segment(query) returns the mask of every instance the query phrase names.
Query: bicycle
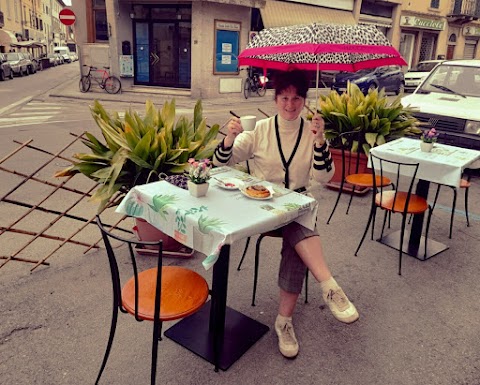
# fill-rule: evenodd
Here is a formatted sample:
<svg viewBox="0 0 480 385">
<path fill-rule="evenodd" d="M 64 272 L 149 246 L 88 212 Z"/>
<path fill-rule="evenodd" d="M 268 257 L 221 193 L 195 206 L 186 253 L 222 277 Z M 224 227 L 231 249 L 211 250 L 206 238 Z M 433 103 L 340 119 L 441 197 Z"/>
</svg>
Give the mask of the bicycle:
<svg viewBox="0 0 480 385">
<path fill-rule="evenodd" d="M 248 76 L 245 80 L 244 87 L 244 95 L 245 99 L 249 98 L 252 92 L 257 94 L 262 97 L 266 94 L 266 83 L 268 82 L 268 78 L 263 76 L 259 76 L 258 74 L 254 73 L 250 67 L 249 71 Z"/>
<path fill-rule="evenodd" d="M 110 75 L 109 71 L 108 71 L 110 67 L 103 67 L 103 69 L 99 69 L 93 66 L 89 66 L 84 64 L 83 67 L 89 67 L 88 75 L 82 75 L 79 84 L 80 91 L 84 93 L 89 91 L 92 83 L 92 79 L 103 89 L 108 93 L 113 94 L 118 93 L 121 89 L 121 81 L 117 77 Z M 92 72 L 99 73 L 101 74 L 101 77 L 92 76 Z"/>
</svg>

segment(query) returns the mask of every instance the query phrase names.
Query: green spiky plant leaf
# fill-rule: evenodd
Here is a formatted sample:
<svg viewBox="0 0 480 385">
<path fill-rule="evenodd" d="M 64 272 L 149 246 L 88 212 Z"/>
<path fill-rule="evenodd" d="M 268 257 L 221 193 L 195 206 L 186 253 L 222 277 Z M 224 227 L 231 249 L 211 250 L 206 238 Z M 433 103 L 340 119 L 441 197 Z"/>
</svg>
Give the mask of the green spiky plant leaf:
<svg viewBox="0 0 480 385">
<path fill-rule="evenodd" d="M 319 104 L 325 123 L 325 135 L 333 147 L 338 146 L 339 135 L 344 132 L 355 131 L 360 131 L 364 134 L 361 149 L 366 155 L 372 147 L 403 136 L 417 136 L 421 134 L 420 123 L 412 114 L 412 109 L 405 107 L 401 104 L 401 95 L 391 102 L 387 98 L 384 90 L 369 90 L 368 94 L 364 95 L 357 85 L 349 82 L 345 93 L 341 94 L 333 90 L 327 95 L 320 95 Z M 350 150 L 356 152 L 359 146 L 357 141 L 352 141 Z"/>
<path fill-rule="evenodd" d="M 188 169 L 188 158 L 203 159 L 212 159 L 214 151 L 219 142 L 217 138 L 220 127 L 217 123 L 208 128 L 200 99 L 196 102 L 193 117 L 177 116 L 176 112 L 175 99 L 165 102 L 161 108 L 156 108 L 152 102 L 147 99 L 143 118 L 137 112 L 126 111 L 122 119 L 117 112 L 108 113 L 99 101 L 95 101 L 91 109 L 92 116 L 103 136 L 103 142 L 90 133 L 85 133 L 84 145 L 90 149 L 91 153 L 78 153 L 73 155 L 74 160 L 72 165 L 56 173 L 55 177 L 64 177 L 80 173 L 101 184 L 92 197 L 99 205 L 100 212 L 118 191 L 126 194 L 133 186 L 158 180 L 161 174 L 180 174 Z"/>
</svg>

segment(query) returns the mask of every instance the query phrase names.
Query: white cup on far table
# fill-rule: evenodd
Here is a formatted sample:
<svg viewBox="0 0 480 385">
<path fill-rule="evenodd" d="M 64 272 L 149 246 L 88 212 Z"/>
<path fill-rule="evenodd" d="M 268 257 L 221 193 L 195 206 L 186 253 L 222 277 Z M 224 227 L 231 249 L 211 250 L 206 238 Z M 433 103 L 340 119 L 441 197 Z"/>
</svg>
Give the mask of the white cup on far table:
<svg viewBox="0 0 480 385">
<path fill-rule="evenodd" d="M 248 116 L 241 116 L 240 119 L 241 125 L 244 131 L 253 131 L 256 125 L 256 116 L 250 115 L 246 115 Z"/>
</svg>

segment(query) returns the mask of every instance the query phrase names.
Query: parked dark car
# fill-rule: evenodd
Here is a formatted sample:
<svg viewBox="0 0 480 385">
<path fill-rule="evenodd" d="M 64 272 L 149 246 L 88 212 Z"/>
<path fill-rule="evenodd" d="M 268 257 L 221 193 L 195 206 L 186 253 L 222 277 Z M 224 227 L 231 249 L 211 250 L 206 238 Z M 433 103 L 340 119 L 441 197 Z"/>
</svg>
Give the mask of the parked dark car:
<svg viewBox="0 0 480 385">
<path fill-rule="evenodd" d="M 9 63 L 8 63 L 6 55 L 2 53 L 0 53 L 0 80 L 3 81 L 8 77 L 12 80 L 14 76 L 13 71 Z"/>
<path fill-rule="evenodd" d="M 22 56 L 25 61 L 27 65 L 28 72 L 29 74 L 33 74 L 36 73 L 37 69 L 37 64 L 36 62 L 31 59 L 33 59 L 31 55 L 31 54 L 23 52 L 19 52 L 19 55 Z"/>
<path fill-rule="evenodd" d="M 29 73 L 28 66 L 28 62 L 20 53 L 16 52 L 9 52 L 11 53 L 6 53 L 7 60 L 9 63 L 15 75 L 22 76 L 27 75 L 28 77 Z"/>
<path fill-rule="evenodd" d="M 364 94 L 367 94 L 369 89 L 384 88 L 388 92 L 395 92 L 397 95 L 404 92 L 405 84 L 403 73 L 400 66 L 384 66 L 373 69 L 364 69 L 353 73 L 349 72 L 341 72 L 336 75 L 331 89 L 338 92 L 342 92 L 346 91 L 347 83 L 349 81 L 358 85 Z"/>
<path fill-rule="evenodd" d="M 33 56 L 31 53 L 27 52 L 22 54 L 32 63 L 32 64 L 28 66 L 29 68 L 30 73 L 32 74 L 43 69 L 41 63 L 41 59 Z"/>
</svg>

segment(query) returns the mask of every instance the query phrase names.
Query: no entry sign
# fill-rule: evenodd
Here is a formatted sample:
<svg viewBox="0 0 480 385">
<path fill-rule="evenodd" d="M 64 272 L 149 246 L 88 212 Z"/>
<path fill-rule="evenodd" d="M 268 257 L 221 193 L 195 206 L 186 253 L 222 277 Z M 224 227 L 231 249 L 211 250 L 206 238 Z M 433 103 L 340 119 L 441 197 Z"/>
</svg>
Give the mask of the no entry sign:
<svg viewBox="0 0 480 385">
<path fill-rule="evenodd" d="M 76 19 L 75 15 L 73 11 L 67 8 L 63 9 L 59 12 L 59 18 L 61 23 L 68 26 L 74 24 Z"/>
</svg>

